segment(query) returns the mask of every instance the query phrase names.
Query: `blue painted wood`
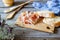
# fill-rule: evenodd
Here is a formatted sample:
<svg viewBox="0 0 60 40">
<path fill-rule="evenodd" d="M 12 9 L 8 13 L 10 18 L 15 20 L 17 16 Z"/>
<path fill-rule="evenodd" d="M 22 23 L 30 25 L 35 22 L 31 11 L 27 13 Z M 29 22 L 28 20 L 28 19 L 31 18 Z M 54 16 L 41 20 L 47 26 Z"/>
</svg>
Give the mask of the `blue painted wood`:
<svg viewBox="0 0 60 40">
<path fill-rule="evenodd" d="M 44 37 L 45 38 L 45 37 L 50 37 L 50 38 L 60 37 L 60 28 L 57 29 L 58 30 L 58 33 L 55 34 L 45 33 L 45 32 L 36 31 L 36 30 L 28 29 L 28 28 L 21 28 L 21 27 L 18 27 L 14 25 L 15 24 L 15 22 L 18 17 L 22 11 L 39 11 L 40 10 L 34 9 L 31 5 L 31 4 L 23 8 L 21 11 L 18 12 L 14 18 L 14 19 L 11 20 L 8 20 L 5 22 L 10 25 L 14 27 L 17 27 L 16 29 L 13 31 L 15 34 L 20 35 L 20 38 L 21 36 L 24 36 L 24 37 L 42 37 L 43 38 Z M 2 16 L 2 19 L 5 19 L 6 16 L 8 14 L 4 13 L 4 10 L 8 9 L 9 7 L 6 7 L 3 5 L 2 0 L 0 0 L 0 14 Z M 22 1 L 22 0 L 15 0 L 15 1 Z M 37 0 L 34 0 L 37 1 Z M 25 0 L 24 0 L 25 1 Z M 26 0 L 27 1 L 27 0 Z"/>
<path fill-rule="evenodd" d="M 19 4 L 24 2 L 29 0 L 14 0 L 15 4 L 14 2 L 14 6 L 19 5 Z M 7 7 L 5 6 L 4 5 L 4 4 L 2 0 L 0 0 L 0 7 Z M 33 0 L 35 1 L 46 2 L 48 0 Z M 31 5 L 27 5 L 26 7 L 33 7 Z M 31 4 L 31 3 L 30 2 L 30 4 Z"/>
</svg>

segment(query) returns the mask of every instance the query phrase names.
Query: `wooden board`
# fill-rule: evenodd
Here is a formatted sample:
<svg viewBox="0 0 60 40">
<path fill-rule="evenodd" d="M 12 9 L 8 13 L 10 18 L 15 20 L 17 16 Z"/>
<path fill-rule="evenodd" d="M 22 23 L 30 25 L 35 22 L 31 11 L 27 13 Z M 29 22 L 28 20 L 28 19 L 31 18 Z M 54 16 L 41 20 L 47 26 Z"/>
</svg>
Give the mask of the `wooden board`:
<svg viewBox="0 0 60 40">
<path fill-rule="evenodd" d="M 41 21 L 38 21 L 40 22 L 34 25 L 30 24 L 25 24 L 20 21 L 20 18 L 18 18 L 16 22 L 16 25 L 27 28 L 29 28 L 41 31 L 52 33 L 54 33 L 54 29 L 55 27 L 54 26 L 50 26 L 46 24 Z"/>
</svg>

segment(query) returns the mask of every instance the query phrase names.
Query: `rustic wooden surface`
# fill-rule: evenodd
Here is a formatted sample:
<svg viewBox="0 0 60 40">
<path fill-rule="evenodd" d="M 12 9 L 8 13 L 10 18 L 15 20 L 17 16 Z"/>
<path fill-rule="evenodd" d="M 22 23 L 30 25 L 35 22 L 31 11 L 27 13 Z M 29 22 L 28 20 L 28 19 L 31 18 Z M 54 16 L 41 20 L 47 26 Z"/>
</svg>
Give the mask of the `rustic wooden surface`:
<svg viewBox="0 0 60 40">
<path fill-rule="evenodd" d="M 17 27 L 14 31 L 15 34 L 19 36 L 15 36 L 19 38 L 19 37 L 28 37 L 28 39 L 27 40 L 29 39 L 29 40 L 32 40 L 32 39 L 29 39 L 31 37 L 31 38 L 34 37 L 33 39 L 36 40 L 36 37 L 38 40 L 41 40 L 37 38 L 38 36 L 39 38 L 43 38 L 41 39 L 42 40 L 42 39 L 47 39 L 48 40 L 47 38 L 48 37 L 48 38 L 59 38 L 60 37 L 60 28 L 57 29 L 58 32 L 54 34 L 46 33 L 45 32 L 40 32 L 40 31 L 32 30 L 32 29 L 28 29 L 28 28 L 20 28 L 20 27 Z M 37 9 L 35 9 L 32 7 L 32 5 L 31 5 L 32 3 L 29 3 L 29 5 L 25 6 L 22 10 L 20 10 L 12 20 L 7 20 L 6 23 L 7 23 L 14 26 L 14 24 L 19 15 L 18 17 L 22 11 L 37 11 Z M 5 19 L 6 14 L 4 13 L 4 10 L 5 10 L 11 7 L 5 7 L 3 3 L 2 0 L 0 0 L 0 15 L 1 15 L 2 19 Z M 15 4 L 14 5 L 15 6 L 20 4 L 20 2 L 28 1 L 28 0 L 15 0 Z M 43 2 L 47 0 L 35 0 L 35 1 L 41 1 L 42 2 L 43 1 Z M 22 38 L 24 40 L 23 38 Z M 35 38 L 35 39 L 34 38 Z"/>
</svg>

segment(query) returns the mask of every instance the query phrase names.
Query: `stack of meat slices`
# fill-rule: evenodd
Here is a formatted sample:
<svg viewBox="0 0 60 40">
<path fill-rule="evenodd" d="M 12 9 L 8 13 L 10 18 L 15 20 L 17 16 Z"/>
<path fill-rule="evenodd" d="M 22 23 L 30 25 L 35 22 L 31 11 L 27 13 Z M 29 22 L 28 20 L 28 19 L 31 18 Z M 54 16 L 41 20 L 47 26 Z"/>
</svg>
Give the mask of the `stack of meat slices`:
<svg viewBox="0 0 60 40">
<path fill-rule="evenodd" d="M 20 21 L 21 21 L 25 24 L 35 24 L 42 18 L 35 12 L 26 11 L 22 13 L 21 13 L 20 17 Z"/>
</svg>

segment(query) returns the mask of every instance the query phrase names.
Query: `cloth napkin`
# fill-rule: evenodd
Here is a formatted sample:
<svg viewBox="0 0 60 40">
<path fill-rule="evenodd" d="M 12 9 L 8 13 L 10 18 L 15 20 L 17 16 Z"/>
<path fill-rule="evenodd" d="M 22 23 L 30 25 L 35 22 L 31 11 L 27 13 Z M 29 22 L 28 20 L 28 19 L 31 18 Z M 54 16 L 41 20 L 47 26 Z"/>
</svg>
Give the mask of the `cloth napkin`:
<svg viewBox="0 0 60 40">
<path fill-rule="evenodd" d="M 38 2 L 33 2 L 32 6 L 37 9 L 42 10 L 48 10 L 54 12 L 56 16 L 57 15 L 60 16 L 60 0 L 52 0 L 48 1 L 46 3 Z"/>
</svg>

